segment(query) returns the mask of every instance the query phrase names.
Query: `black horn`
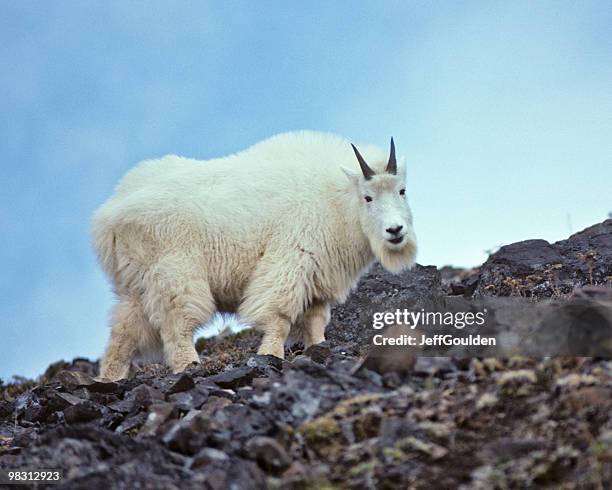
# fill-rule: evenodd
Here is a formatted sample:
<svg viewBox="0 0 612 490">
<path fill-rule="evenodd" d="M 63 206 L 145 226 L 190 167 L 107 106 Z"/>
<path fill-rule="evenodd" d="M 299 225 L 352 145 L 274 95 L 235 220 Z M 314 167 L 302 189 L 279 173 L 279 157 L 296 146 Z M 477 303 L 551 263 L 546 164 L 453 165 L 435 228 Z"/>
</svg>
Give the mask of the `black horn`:
<svg viewBox="0 0 612 490">
<path fill-rule="evenodd" d="M 356 156 L 362 171 L 363 175 L 366 180 L 370 180 L 375 174 L 375 173 L 369 166 L 359 152 L 356 147 L 352 144 L 351 144 Z"/>
<path fill-rule="evenodd" d="M 395 175 L 397 174 L 397 165 L 395 153 L 395 147 L 393 137 L 391 139 L 389 160 L 386 168 L 386 172 Z"/>
</svg>

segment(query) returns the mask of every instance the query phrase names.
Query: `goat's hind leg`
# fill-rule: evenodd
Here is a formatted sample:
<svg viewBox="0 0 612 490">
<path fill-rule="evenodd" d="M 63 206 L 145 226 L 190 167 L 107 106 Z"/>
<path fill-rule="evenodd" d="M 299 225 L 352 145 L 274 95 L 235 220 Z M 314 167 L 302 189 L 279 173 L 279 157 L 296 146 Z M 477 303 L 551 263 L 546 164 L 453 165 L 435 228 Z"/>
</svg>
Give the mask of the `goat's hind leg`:
<svg viewBox="0 0 612 490">
<path fill-rule="evenodd" d="M 161 327 L 160 332 L 163 345 L 164 357 L 167 363 L 174 373 L 181 372 L 194 363 L 199 363 L 200 360 L 194 345 L 193 336 L 194 330 L 201 324 L 207 321 L 207 319 L 201 320 L 197 317 L 186 314 L 182 308 L 175 308 L 166 315 L 164 323 Z"/>
<path fill-rule="evenodd" d="M 292 320 L 284 308 L 279 308 L 270 297 L 270 292 L 268 297 L 262 297 L 253 292 L 249 292 L 237 311 L 239 318 L 249 324 L 254 325 L 264 333 L 257 353 L 261 355 L 273 355 L 280 358 L 284 358 L 284 345 L 289 335 Z M 252 283 L 250 287 L 251 291 L 258 289 L 257 283 Z"/>
<path fill-rule="evenodd" d="M 100 377 L 116 380 L 128 377 L 132 360 L 138 350 L 139 338 L 139 334 L 142 328 L 146 328 L 146 319 L 139 303 L 127 298 L 122 298 L 121 302 L 114 307 L 110 338 L 101 362 Z"/>
<path fill-rule="evenodd" d="M 150 321 L 159 332 L 162 341 L 165 360 L 174 373 L 182 371 L 194 363 L 199 363 L 199 358 L 193 342 L 193 334 L 197 327 L 207 322 L 212 318 L 217 310 L 207 280 L 195 272 L 182 269 L 175 264 L 171 267 L 172 273 L 168 275 L 163 274 L 161 266 L 156 282 L 152 284 L 146 294 L 156 300 L 147 302 L 155 310 L 147 311 Z"/>
<path fill-rule="evenodd" d="M 259 348 L 257 352 L 260 355 L 272 355 L 280 358 L 284 358 L 284 344 L 288 337 L 290 330 L 290 322 L 286 316 L 276 314 L 278 315 L 272 315 L 265 321 L 264 334 Z"/>
<path fill-rule="evenodd" d="M 325 329 L 330 320 L 331 315 L 330 310 L 330 305 L 326 303 L 315 303 L 309 308 L 305 312 L 303 321 L 304 325 L 303 330 L 304 344 L 306 348 L 312 345 L 320 343 L 325 341 Z"/>
</svg>

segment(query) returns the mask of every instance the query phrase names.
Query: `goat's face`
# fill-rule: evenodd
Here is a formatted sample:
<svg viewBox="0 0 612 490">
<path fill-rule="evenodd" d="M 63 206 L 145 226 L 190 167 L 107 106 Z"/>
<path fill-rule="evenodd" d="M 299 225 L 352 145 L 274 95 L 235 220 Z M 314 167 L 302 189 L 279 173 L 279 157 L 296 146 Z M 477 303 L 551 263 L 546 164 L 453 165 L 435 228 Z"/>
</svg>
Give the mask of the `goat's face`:
<svg viewBox="0 0 612 490">
<path fill-rule="evenodd" d="M 416 238 L 412 225 L 412 214 L 408 204 L 405 186 L 405 166 L 403 161 L 396 163 L 394 144 L 391 140 L 391 154 L 385 172 L 376 173 L 368 165 L 355 147 L 353 147 L 362 171 L 361 174 L 347 173 L 353 183 L 359 202 L 359 218 L 362 229 L 367 238 L 376 257 L 382 265 L 393 272 L 397 272 L 414 264 L 416 253 Z"/>
</svg>

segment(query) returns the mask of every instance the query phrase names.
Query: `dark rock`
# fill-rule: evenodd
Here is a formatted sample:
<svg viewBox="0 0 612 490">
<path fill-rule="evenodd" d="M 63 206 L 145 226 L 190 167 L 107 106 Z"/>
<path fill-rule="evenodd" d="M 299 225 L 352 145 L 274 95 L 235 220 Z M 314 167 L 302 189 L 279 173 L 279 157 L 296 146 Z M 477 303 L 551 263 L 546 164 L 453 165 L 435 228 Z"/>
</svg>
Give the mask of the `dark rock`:
<svg viewBox="0 0 612 490">
<path fill-rule="evenodd" d="M 216 490 L 235 489 L 256 490 L 269 488 L 264 474 L 255 463 L 235 457 L 230 457 L 224 453 L 213 448 L 205 448 L 193 457 L 191 468 L 196 472 L 194 480 L 195 483 L 201 482 L 201 488 L 205 488 L 211 490 Z"/>
<path fill-rule="evenodd" d="M 208 395 L 194 389 L 194 390 L 187 391 L 174 394 L 169 396 L 168 400 L 173 403 L 176 407 L 178 409 L 186 412 L 193 409 L 199 409 L 207 399 Z"/>
<path fill-rule="evenodd" d="M 33 422 L 43 421 L 49 414 L 48 408 L 43 404 L 36 393 L 32 390 L 28 390 L 17 397 L 15 404 L 15 416 L 17 417 L 22 416 L 24 421 Z"/>
<path fill-rule="evenodd" d="M 356 290 L 352 293 L 344 304 L 336 306 L 332 311 L 332 319 L 326 330 L 326 338 L 333 345 L 344 345 L 354 343 L 359 347 L 360 353 L 364 353 L 371 345 L 371 339 L 375 331 L 372 327 L 373 313 L 379 312 L 393 311 L 406 308 L 415 310 L 426 309 L 432 309 L 443 295 L 440 273 L 434 266 L 427 266 L 415 265 L 413 269 L 397 274 L 392 274 L 383 269 L 380 265 L 376 264 L 369 273 L 362 277 Z"/>
<path fill-rule="evenodd" d="M 283 473 L 281 483 L 281 488 L 308 488 L 313 486 L 313 480 L 315 480 L 311 475 L 312 472 L 305 465 L 298 461 L 294 461 L 288 469 Z"/>
<path fill-rule="evenodd" d="M 382 447 L 393 447 L 396 441 L 411 434 L 413 430 L 410 424 L 406 420 L 396 416 L 393 416 L 382 419 L 378 435 L 379 445 Z"/>
<path fill-rule="evenodd" d="M 231 401 L 236 401 L 236 393 L 233 389 L 227 388 L 221 388 L 216 384 L 208 378 L 199 378 L 196 382 L 196 390 L 200 391 L 203 394 L 209 396 L 214 396 L 224 398 L 226 398 Z"/>
<path fill-rule="evenodd" d="M 248 358 L 245 366 L 252 368 L 256 368 L 259 372 L 264 373 L 268 373 L 267 368 L 271 367 L 272 368 L 277 371 L 282 371 L 284 361 L 276 356 L 268 355 L 255 355 Z"/>
<path fill-rule="evenodd" d="M 98 362 L 93 362 L 85 358 L 75 358 L 72 362 L 60 361 L 54 363 L 49 366 L 41 378 L 44 382 L 52 381 L 60 371 L 77 371 L 88 375 L 92 377 L 96 376 L 99 370 L 98 366 Z"/>
<path fill-rule="evenodd" d="M 612 408 L 612 387 L 585 386 L 570 392 L 564 401 L 573 411 L 588 410 L 593 412 L 598 411 L 609 413 Z"/>
<path fill-rule="evenodd" d="M 201 450 L 194 456 L 190 465 L 191 470 L 212 465 L 219 465 L 224 468 L 230 461 L 230 457 L 224 452 L 214 448 L 206 447 Z"/>
<path fill-rule="evenodd" d="M 76 405 L 80 404 L 84 401 L 83 399 L 76 396 L 72 395 L 69 393 L 62 393 L 60 392 L 56 395 L 63 400 L 69 405 Z"/>
<path fill-rule="evenodd" d="M 22 429 L 15 433 L 14 437 L 12 441 L 13 446 L 20 447 L 20 448 L 27 447 L 31 444 L 39 439 L 39 430 L 36 428 L 25 428 L 27 429 Z"/>
<path fill-rule="evenodd" d="M 441 376 L 447 373 L 458 370 L 452 358 L 448 357 L 417 357 L 414 369 L 414 375 Z"/>
<path fill-rule="evenodd" d="M 388 372 L 383 375 L 383 380 L 382 380 L 385 387 L 392 388 L 396 388 L 401 385 L 402 381 L 401 377 L 400 376 L 397 372 L 393 371 L 392 372 Z"/>
<path fill-rule="evenodd" d="M 150 405 L 148 415 L 145 423 L 139 433 L 139 436 L 146 437 L 151 437 L 160 434 L 160 427 L 166 422 L 177 415 L 176 406 L 172 403 L 166 403 L 162 402 Z"/>
<path fill-rule="evenodd" d="M 237 401 L 237 395 L 235 391 L 229 388 L 225 389 L 219 388 L 210 388 L 206 391 L 208 391 L 209 396 L 213 396 L 218 397 L 225 398 L 233 402 Z"/>
<path fill-rule="evenodd" d="M 612 219 L 607 219 L 601 223 L 593 225 L 585 229 L 570 236 L 568 239 L 557 242 L 554 245 L 566 259 L 575 261 L 572 263 L 578 267 L 584 267 L 584 261 L 588 261 L 588 257 L 580 257 L 578 253 L 587 253 L 591 251 L 595 252 L 595 257 L 593 257 L 593 268 L 598 270 L 600 265 L 609 268 L 612 261 Z M 598 273 L 602 271 L 594 271 L 594 273 Z"/>
<path fill-rule="evenodd" d="M 358 356 L 360 352 L 360 346 L 355 342 L 350 342 L 348 343 L 334 346 L 331 350 L 333 354 L 344 356 Z"/>
<path fill-rule="evenodd" d="M 147 418 L 147 414 L 144 412 L 139 412 L 125 418 L 115 429 L 115 432 L 120 433 L 129 433 L 134 434 L 145 422 Z"/>
<path fill-rule="evenodd" d="M 70 391 L 74 390 L 81 387 L 87 387 L 87 389 L 94 392 L 111 393 L 116 392 L 119 385 L 115 382 L 107 380 L 97 380 L 89 375 L 79 371 L 60 371 L 54 378 L 65 388 Z"/>
<path fill-rule="evenodd" d="M 354 372 L 358 372 L 364 368 L 377 373 L 382 374 L 394 372 L 403 377 L 409 374 L 412 370 L 415 364 L 417 355 L 421 352 L 418 348 L 397 345 L 389 346 L 381 346 L 373 345 L 369 350 L 361 362 L 355 366 Z M 400 338 L 406 331 L 405 326 L 391 325 L 381 332 L 384 338 Z"/>
<path fill-rule="evenodd" d="M 100 408 L 90 401 L 84 400 L 77 404 L 71 405 L 64 410 L 64 417 L 67 423 L 72 424 L 86 422 L 102 417 L 102 412 Z"/>
<path fill-rule="evenodd" d="M 120 400 L 110 404 L 109 406 L 112 410 L 123 413 L 127 413 L 148 408 L 151 403 L 159 401 L 164 401 L 164 396 L 160 391 L 145 384 L 142 384 L 127 392 L 123 400 Z"/>
<path fill-rule="evenodd" d="M 612 287 L 606 286 L 584 286 L 583 288 L 575 288 L 570 299 L 574 299 L 578 298 L 602 302 L 612 302 Z"/>
<path fill-rule="evenodd" d="M 324 364 L 326 360 L 332 353 L 329 342 L 325 342 L 320 344 L 312 345 L 304 352 L 304 355 L 310 358 L 315 362 L 322 364 Z"/>
<path fill-rule="evenodd" d="M 269 473 L 278 474 L 290 466 L 291 460 L 286 451 L 275 439 L 263 436 L 258 436 L 249 440 L 246 445 L 246 451 L 250 458 L 255 459 L 264 470 Z"/>
<path fill-rule="evenodd" d="M 73 389 L 71 394 L 79 398 L 84 399 L 91 399 L 93 394 L 85 387 L 82 387 L 74 390 Z"/>
<path fill-rule="evenodd" d="M 164 446 L 150 441 L 137 441 L 127 436 L 99 428 L 91 424 L 52 428 L 42 435 L 39 440 L 32 444 L 28 452 L 8 457 L 12 458 L 10 463 L 6 460 L 7 456 L 0 455 L 1 464 L 11 464 L 10 467 L 25 468 L 29 467 L 28 462 L 35 468 L 58 468 L 64 471 L 64 487 L 96 489 L 101 488 L 144 488 L 157 490 L 168 489 L 196 489 L 190 482 L 193 475 L 185 469 L 186 458 L 167 450 Z"/>
<path fill-rule="evenodd" d="M 369 381 L 370 384 L 375 386 L 382 387 L 383 383 L 382 376 L 377 371 L 367 368 L 363 368 L 364 365 L 362 365 L 361 368 L 356 371 L 354 375 L 356 378 Z"/>
<path fill-rule="evenodd" d="M 230 467 L 227 474 L 227 488 L 232 488 L 250 490 L 255 490 L 268 488 L 267 482 L 264 473 L 260 470 L 256 464 L 251 462 L 237 459 Z"/>
<path fill-rule="evenodd" d="M 224 397 L 210 396 L 206 402 L 205 402 L 201 408 L 202 413 L 206 415 L 212 415 L 218 410 L 220 410 L 232 403 L 230 400 Z"/>
<path fill-rule="evenodd" d="M 227 406 L 221 410 L 218 410 L 214 415 L 214 420 L 228 426 L 232 426 L 232 440 L 240 444 L 256 435 L 268 435 L 274 432 L 274 423 L 261 411 L 248 406 L 235 403 Z M 240 424 L 233 425 L 236 420 L 240 420 Z"/>
<path fill-rule="evenodd" d="M 477 288 L 480 280 L 480 276 L 479 272 L 470 275 L 464 279 L 463 279 L 461 284 L 464 290 L 463 295 L 467 297 L 471 297 Z"/>
<path fill-rule="evenodd" d="M 313 376 L 321 378 L 328 378 L 328 371 L 325 367 L 309 358 L 304 355 L 300 355 L 295 357 L 291 366 L 294 370 L 298 370 Z"/>
<path fill-rule="evenodd" d="M 7 418 L 13 413 L 14 409 L 14 404 L 11 402 L 0 400 L 0 420 Z"/>
<path fill-rule="evenodd" d="M 199 410 L 192 410 L 181 419 L 174 422 L 171 428 L 163 435 L 162 440 L 168 447 L 174 451 L 189 455 L 193 455 L 202 441 L 204 432 L 210 429 L 209 420 L 200 417 L 201 413 Z"/>
<path fill-rule="evenodd" d="M 170 395 L 182 392 L 188 391 L 194 388 L 195 384 L 192 377 L 186 374 L 182 374 L 170 387 L 166 393 L 168 395 Z"/>
<path fill-rule="evenodd" d="M 248 366 L 244 366 L 220 373 L 216 375 L 207 378 L 208 380 L 213 382 L 222 388 L 228 388 L 235 389 L 239 387 L 247 385 L 257 374 L 257 369 Z"/>
<path fill-rule="evenodd" d="M 450 289 L 449 294 L 452 295 L 465 295 L 467 290 L 466 286 L 464 284 L 460 283 L 451 283 L 449 286 Z"/>
<path fill-rule="evenodd" d="M 456 295 L 471 296 L 478 283 L 479 275 L 477 269 L 464 269 L 447 266 L 444 266 L 439 270 L 444 291 L 449 295 Z"/>
<path fill-rule="evenodd" d="M 475 292 L 476 298 L 489 295 L 506 296 L 513 295 L 540 298 L 554 297 L 571 292 L 575 287 L 593 284 L 606 284 L 612 275 L 612 218 L 603 222 L 577 233 L 565 240 L 550 244 L 543 240 L 529 240 L 504 246 L 489 258 L 481 268 L 479 284 Z"/>
<path fill-rule="evenodd" d="M 501 438 L 486 445 L 481 452 L 481 456 L 486 460 L 496 462 L 502 460 L 511 461 L 524 456 L 530 452 L 541 450 L 545 448 L 546 444 L 544 440 L 530 439 L 521 439 Z"/>
<path fill-rule="evenodd" d="M 532 327 L 530 339 L 535 347 L 540 349 L 532 354 L 612 358 L 612 302 L 595 301 L 589 298 L 574 297 L 557 305 L 553 304 L 546 304 L 540 305 L 537 311 L 541 313 L 541 320 Z"/>
</svg>

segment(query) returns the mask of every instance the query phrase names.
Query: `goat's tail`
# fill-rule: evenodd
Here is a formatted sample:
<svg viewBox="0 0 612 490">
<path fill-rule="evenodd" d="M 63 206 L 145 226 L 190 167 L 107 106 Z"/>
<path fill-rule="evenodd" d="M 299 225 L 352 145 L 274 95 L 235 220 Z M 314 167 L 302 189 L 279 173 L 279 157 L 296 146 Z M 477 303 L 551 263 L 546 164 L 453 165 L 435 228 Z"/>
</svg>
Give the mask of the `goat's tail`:
<svg viewBox="0 0 612 490">
<path fill-rule="evenodd" d="M 104 208 L 100 208 L 94 215 L 92 219 L 92 235 L 93 247 L 102 268 L 109 278 L 113 278 L 117 270 L 117 263 L 116 238 L 115 228 L 106 217 L 104 212 Z"/>
</svg>

